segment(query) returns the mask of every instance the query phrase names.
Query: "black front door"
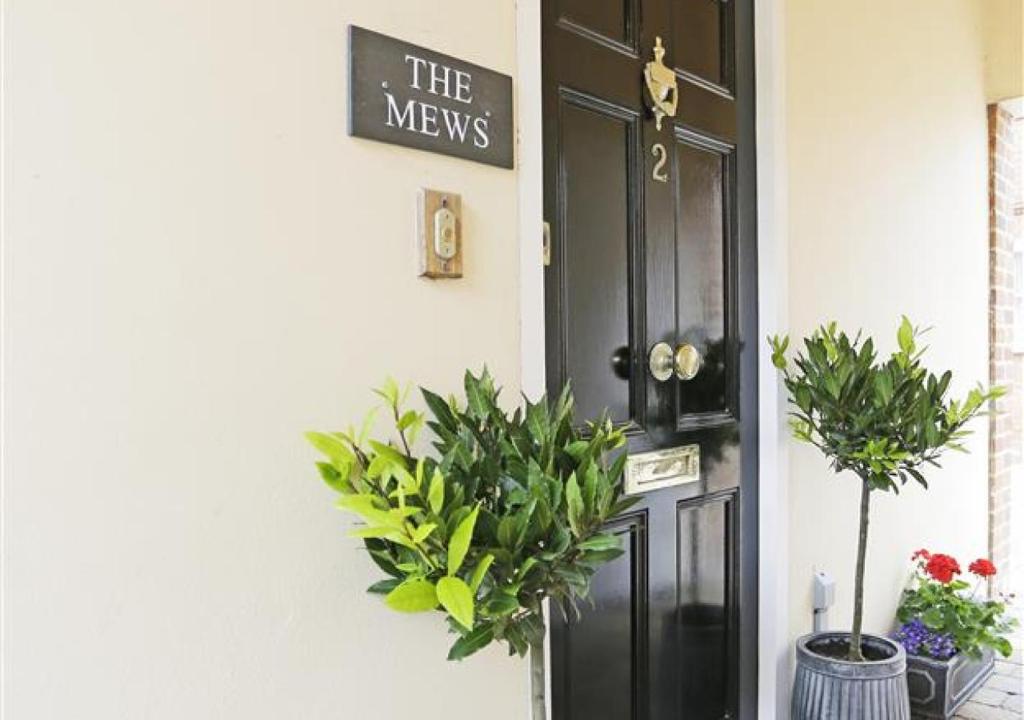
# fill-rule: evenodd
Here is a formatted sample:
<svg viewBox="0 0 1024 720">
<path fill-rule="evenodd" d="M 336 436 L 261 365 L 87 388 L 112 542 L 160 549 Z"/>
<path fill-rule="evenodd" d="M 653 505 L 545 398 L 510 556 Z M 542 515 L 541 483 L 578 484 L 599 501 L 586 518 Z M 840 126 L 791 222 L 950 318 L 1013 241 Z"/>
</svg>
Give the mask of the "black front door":
<svg viewBox="0 0 1024 720">
<path fill-rule="evenodd" d="M 754 717 L 756 687 L 757 353 L 752 0 L 544 0 L 543 21 L 545 213 L 551 229 L 551 261 L 546 273 L 546 339 L 549 392 L 572 380 L 581 417 L 594 417 L 606 408 L 617 422 L 632 425 L 629 451 L 640 464 L 654 452 L 680 450 L 665 466 L 687 469 L 637 490 L 643 500 L 615 525 L 628 552 L 598 573 L 581 621 L 566 623 L 556 611 L 552 620 L 553 709 L 556 720 L 716 720 Z"/>
</svg>

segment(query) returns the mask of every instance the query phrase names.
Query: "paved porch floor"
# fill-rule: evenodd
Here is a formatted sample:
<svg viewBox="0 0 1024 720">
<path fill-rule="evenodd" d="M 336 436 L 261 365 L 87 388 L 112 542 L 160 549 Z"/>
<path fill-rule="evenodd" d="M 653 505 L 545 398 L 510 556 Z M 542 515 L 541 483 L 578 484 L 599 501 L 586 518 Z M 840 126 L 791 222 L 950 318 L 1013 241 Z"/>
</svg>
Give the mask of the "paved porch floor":
<svg viewBox="0 0 1024 720">
<path fill-rule="evenodd" d="M 988 680 L 960 710 L 955 717 L 960 720 L 1022 720 L 1022 696 L 1024 692 L 1024 634 L 1019 633 L 1013 640 L 1014 654 L 1008 659 L 997 659 L 994 673 Z"/>
</svg>

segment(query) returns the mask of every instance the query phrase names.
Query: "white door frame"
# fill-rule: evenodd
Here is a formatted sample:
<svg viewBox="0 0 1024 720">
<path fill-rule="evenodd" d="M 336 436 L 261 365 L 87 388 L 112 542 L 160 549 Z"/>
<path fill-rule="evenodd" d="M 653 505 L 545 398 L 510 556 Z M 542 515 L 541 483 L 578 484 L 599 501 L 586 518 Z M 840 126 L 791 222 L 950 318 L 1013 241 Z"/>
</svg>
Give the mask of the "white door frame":
<svg viewBox="0 0 1024 720">
<path fill-rule="evenodd" d="M 763 720 L 787 718 L 790 677 L 790 643 L 788 627 L 788 582 L 787 459 L 783 396 L 764 345 L 759 358 L 759 603 L 758 714 Z M 756 141 L 758 212 L 758 282 L 759 344 L 766 335 L 784 331 L 787 324 L 787 212 L 785 134 L 784 6 L 773 0 L 755 0 Z M 542 259 L 543 217 L 543 156 L 541 46 L 541 0 L 516 0 L 518 144 L 518 232 L 520 248 L 520 376 L 522 391 L 533 398 L 545 391 L 544 274 Z"/>
</svg>

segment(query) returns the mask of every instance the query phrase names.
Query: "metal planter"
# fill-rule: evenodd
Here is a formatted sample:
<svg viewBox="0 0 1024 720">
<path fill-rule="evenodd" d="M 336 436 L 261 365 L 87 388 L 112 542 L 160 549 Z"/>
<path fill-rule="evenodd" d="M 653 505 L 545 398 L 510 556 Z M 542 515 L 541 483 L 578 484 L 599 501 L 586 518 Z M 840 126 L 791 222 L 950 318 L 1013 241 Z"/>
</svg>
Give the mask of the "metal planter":
<svg viewBox="0 0 1024 720">
<path fill-rule="evenodd" d="M 792 699 L 792 720 L 910 720 L 910 707 L 906 677 L 906 655 L 902 646 L 884 637 L 864 635 L 862 639 L 864 647 L 881 659 L 857 663 L 831 657 L 814 651 L 831 643 L 849 639 L 849 633 L 827 632 L 804 636 L 797 641 L 797 663 L 795 684 Z"/>
<path fill-rule="evenodd" d="M 994 652 L 987 648 L 979 659 L 960 654 L 944 661 L 913 655 L 907 655 L 907 679 L 911 706 L 915 717 L 945 719 L 952 717 L 959 708 L 991 674 L 994 668 Z"/>
</svg>

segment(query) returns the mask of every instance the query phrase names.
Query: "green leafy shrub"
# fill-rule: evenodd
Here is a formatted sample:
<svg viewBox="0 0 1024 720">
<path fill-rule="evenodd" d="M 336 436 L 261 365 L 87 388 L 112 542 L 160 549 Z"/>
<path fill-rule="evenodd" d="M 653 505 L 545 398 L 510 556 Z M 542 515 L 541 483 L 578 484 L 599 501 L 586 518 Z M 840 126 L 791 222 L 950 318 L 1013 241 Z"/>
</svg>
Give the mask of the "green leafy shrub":
<svg viewBox="0 0 1024 720">
<path fill-rule="evenodd" d="M 378 391 L 395 426 L 393 439 L 371 439 L 372 414 L 360 432 L 310 432 L 306 437 L 327 459 L 316 464 L 324 481 L 340 495 L 336 505 L 359 516 L 365 525 L 352 531 L 387 577 L 368 589 L 383 594 L 388 607 L 401 612 L 442 611 L 457 636 L 448 659 L 461 659 L 498 640 L 507 644 L 510 653 L 523 654 L 544 642 L 542 601 L 549 597 L 568 610 L 585 597 L 596 568 L 621 554 L 619 538 L 601 531 L 604 523 L 633 503 L 622 497 L 621 476 L 626 453 L 611 461 L 610 454 L 624 445 L 625 437 L 606 417 L 589 424 L 583 433 L 574 426 L 573 397 L 567 386 L 553 404 L 545 398 L 508 413 L 498 405 L 499 391 L 486 370 L 478 377 L 465 373 L 465 402 L 421 390 L 431 417 L 404 408 L 406 397 L 392 380 Z M 434 432 L 436 456 L 417 456 L 413 449 L 424 424 Z"/>
<path fill-rule="evenodd" d="M 965 425 L 981 411 L 986 403 L 1002 394 L 1002 389 L 976 387 L 962 400 L 949 399 L 948 390 L 953 375 L 948 371 L 936 376 L 922 365 L 923 349 L 918 348 L 919 333 L 904 316 L 897 334 L 898 349 L 886 360 L 878 362 L 872 338 L 862 341 L 859 333 L 853 338 L 838 330 L 835 323 L 823 326 L 804 340 L 804 350 L 795 357 L 792 369 L 785 356 L 789 343 L 788 337 L 769 338 L 773 362 L 782 374 L 792 407 L 791 426 L 795 438 L 815 446 L 828 460 L 834 472 L 851 471 L 861 480 L 861 494 L 853 620 L 849 659 L 862 662 L 861 641 L 864 577 L 871 491 L 898 491 L 911 479 L 927 489 L 926 468 L 939 466 L 938 460 L 947 449 L 965 451 L 960 442 L 968 433 Z"/>
</svg>

